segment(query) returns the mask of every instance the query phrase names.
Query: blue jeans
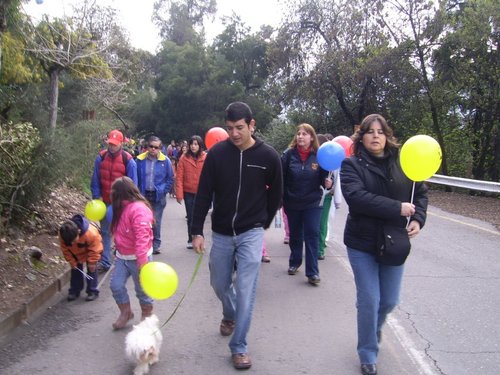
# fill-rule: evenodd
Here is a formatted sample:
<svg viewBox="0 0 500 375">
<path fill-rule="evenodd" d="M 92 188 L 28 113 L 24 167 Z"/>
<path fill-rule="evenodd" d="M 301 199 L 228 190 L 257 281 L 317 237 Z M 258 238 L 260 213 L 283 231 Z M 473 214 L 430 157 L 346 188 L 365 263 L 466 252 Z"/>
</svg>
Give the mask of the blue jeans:
<svg viewBox="0 0 500 375">
<path fill-rule="evenodd" d="M 70 285 L 69 292 L 71 294 L 80 295 L 80 293 L 83 289 L 84 285 L 84 275 L 79 271 L 75 269 L 71 269 Z M 86 272 L 93 279 L 86 279 L 86 292 L 88 295 L 93 294 L 99 295 L 98 284 L 98 277 L 97 271 L 92 272 Z M 77 266 L 79 270 L 83 271 L 83 264 L 78 262 Z"/>
<path fill-rule="evenodd" d="M 305 243 L 305 259 L 306 267 L 305 274 L 307 278 L 315 275 L 319 275 L 318 261 L 320 233 L 320 223 L 322 207 L 317 207 L 301 210 L 297 210 L 286 208 L 290 235 L 289 240 L 289 244 L 291 252 L 289 259 L 289 267 L 298 267 L 302 264 L 303 256 L 303 248 Z"/>
<path fill-rule="evenodd" d="M 236 320 L 235 328 L 229 346 L 232 354 L 241 353 L 248 353 L 246 337 L 250 327 L 256 293 L 256 289 L 261 265 L 262 247 L 264 232 L 263 228 L 254 228 L 236 236 L 227 236 L 212 232 L 212 246 L 209 259 L 210 277 L 212 287 L 222 304 L 224 320 Z M 237 270 L 233 279 L 235 261 L 237 265 Z"/>
<path fill-rule="evenodd" d="M 404 267 L 404 265 L 398 266 L 390 266 L 377 263 L 373 255 L 347 247 L 348 256 L 354 274 L 357 296 L 357 315 L 358 343 L 357 348 L 359 359 L 362 364 L 376 364 L 378 352 L 378 342 L 377 335 L 381 330 L 387 316 L 398 304 Z"/>
<path fill-rule="evenodd" d="M 113 297 L 117 304 L 124 304 L 130 302 L 126 286 L 126 282 L 130 276 L 132 277 L 134 282 L 136 295 L 140 302 L 140 304 L 153 304 L 153 299 L 147 296 L 144 292 L 140 284 L 139 278 L 139 274 L 136 260 L 124 260 L 116 257 L 115 263 L 115 267 L 110 280 L 110 287 Z M 151 261 L 153 257 L 149 256 L 149 261 Z"/>
<path fill-rule="evenodd" d="M 193 215 L 193 210 L 195 198 L 195 194 L 193 193 L 184 193 L 184 199 L 187 218 L 188 238 L 188 242 L 192 242 L 191 227 Z"/>
<path fill-rule="evenodd" d="M 102 238 L 103 247 L 103 251 L 101 254 L 100 263 L 103 267 L 108 268 L 112 265 L 111 244 L 111 239 L 110 226 L 111 224 L 106 217 L 100 221 L 101 234 Z M 106 205 L 109 206 L 109 204 Z"/>
<path fill-rule="evenodd" d="M 153 227 L 153 250 L 159 250 L 161 243 L 161 225 L 163 212 L 166 206 L 166 198 L 164 197 L 159 201 L 154 201 L 148 200 L 152 207 L 155 223 Z"/>
</svg>

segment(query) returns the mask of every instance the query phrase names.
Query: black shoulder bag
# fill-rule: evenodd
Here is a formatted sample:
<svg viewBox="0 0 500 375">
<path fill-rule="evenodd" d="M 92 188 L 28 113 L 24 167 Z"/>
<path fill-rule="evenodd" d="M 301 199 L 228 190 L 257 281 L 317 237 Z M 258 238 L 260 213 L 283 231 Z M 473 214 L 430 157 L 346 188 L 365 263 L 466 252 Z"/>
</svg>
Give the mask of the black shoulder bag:
<svg viewBox="0 0 500 375">
<path fill-rule="evenodd" d="M 381 264 L 395 266 L 403 265 L 410 252 L 411 246 L 409 237 L 406 229 L 407 228 L 388 223 L 381 223 L 380 227 L 381 229 L 377 246 L 376 261 Z"/>
</svg>

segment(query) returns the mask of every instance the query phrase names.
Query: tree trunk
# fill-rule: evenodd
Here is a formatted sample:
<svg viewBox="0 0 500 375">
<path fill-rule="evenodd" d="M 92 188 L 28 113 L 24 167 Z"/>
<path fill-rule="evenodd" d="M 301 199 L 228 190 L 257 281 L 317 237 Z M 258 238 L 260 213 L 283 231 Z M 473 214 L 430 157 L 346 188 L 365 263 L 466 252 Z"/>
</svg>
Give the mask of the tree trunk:
<svg viewBox="0 0 500 375">
<path fill-rule="evenodd" d="M 56 127 L 57 119 L 58 103 L 59 85 L 58 87 L 59 81 L 59 74 L 60 70 L 57 68 L 55 68 L 50 71 L 50 78 L 49 101 L 49 106 L 50 110 L 49 119 L 49 130 L 51 135 L 53 135 L 55 131 Z"/>
</svg>

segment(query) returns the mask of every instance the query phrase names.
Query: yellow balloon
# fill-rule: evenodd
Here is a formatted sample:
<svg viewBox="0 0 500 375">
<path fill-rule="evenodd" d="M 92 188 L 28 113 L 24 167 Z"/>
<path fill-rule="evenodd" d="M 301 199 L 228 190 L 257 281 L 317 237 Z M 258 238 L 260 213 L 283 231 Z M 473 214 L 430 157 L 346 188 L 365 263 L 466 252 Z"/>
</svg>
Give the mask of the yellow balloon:
<svg viewBox="0 0 500 375">
<path fill-rule="evenodd" d="M 176 292 L 178 284 L 178 277 L 176 271 L 168 264 L 160 262 L 150 262 L 145 265 L 142 268 L 139 275 L 140 283 L 145 293 L 151 298 L 160 300 L 169 298 Z"/>
<path fill-rule="evenodd" d="M 400 155 L 400 163 L 403 171 L 410 180 L 417 181 L 422 181 L 426 180 L 436 173 L 441 165 L 442 157 L 441 147 L 435 139 L 426 135 L 417 135 L 408 139 L 401 148 Z"/>
<path fill-rule="evenodd" d="M 103 219 L 105 217 L 107 208 L 105 203 L 101 200 L 95 199 L 86 204 L 84 211 L 85 216 L 90 220 L 93 221 L 99 221 Z"/>
</svg>

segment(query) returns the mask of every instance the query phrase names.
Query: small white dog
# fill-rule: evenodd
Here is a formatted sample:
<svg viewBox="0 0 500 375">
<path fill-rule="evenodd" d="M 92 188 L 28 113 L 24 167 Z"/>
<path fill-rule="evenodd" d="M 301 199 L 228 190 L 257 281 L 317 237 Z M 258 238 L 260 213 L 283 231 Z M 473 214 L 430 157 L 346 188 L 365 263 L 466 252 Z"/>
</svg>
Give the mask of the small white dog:
<svg viewBox="0 0 500 375">
<path fill-rule="evenodd" d="M 127 334 L 125 342 L 125 349 L 127 357 L 136 364 L 133 374 L 136 375 L 143 375 L 149 373 L 149 366 L 159 361 L 159 354 L 162 342 L 162 334 L 160 330 L 158 317 L 154 314 L 138 324 L 133 326 L 133 330 Z"/>
</svg>

